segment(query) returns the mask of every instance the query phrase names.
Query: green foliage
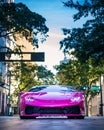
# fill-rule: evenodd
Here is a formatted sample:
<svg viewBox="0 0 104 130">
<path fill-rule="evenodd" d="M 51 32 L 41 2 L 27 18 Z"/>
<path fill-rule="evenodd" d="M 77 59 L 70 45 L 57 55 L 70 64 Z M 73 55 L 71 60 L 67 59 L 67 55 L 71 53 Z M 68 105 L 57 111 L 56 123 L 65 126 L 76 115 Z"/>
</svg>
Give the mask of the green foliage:
<svg viewBox="0 0 104 130">
<path fill-rule="evenodd" d="M 22 91 L 26 91 L 31 87 L 34 85 L 36 85 L 40 83 L 35 79 L 36 75 L 36 66 L 30 65 L 32 64 L 20 63 L 13 63 L 13 70 L 11 71 L 13 79 L 14 79 L 15 82 L 16 80 L 16 87 L 14 93 L 18 95 L 19 92 Z M 14 83 L 13 86 L 15 86 Z"/>
<path fill-rule="evenodd" d="M 94 92 L 92 91 L 92 87 L 90 87 L 94 84 L 95 84 L 99 77 L 101 72 L 101 70 L 100 70 L 101 68 L 99 70 L 99 67 L 94 67 L 93 68 L 91 59 L 86 63 L 81 63 L 80 61 L 76 60 L 70 60 L 69 63 L 65 64 L 63 64 L 56 66 L 56 70 L 58 71 L 56 77 L 57 75 L 58 81 L 59 79 L 59 84 L 70 85 L 74 86 L 74 87 L 80 91 L 83 90 L 81 91 L 85 91 L 86 95 L 86 97 L 90 95 L 92 97 L 100 92 L 99 91 L 99 90 Z M 85 90 L 81 88 L 83 87 L 81 86 L 86 86 L 86 89 Z M 104 73 L 104 70 L 102 69 L 103 70 L 102 73 Z"/>
<path fill-rule="evenodd" d="M 67 2 L 63 2 L 66 7 L 74 8 L 79 12 L 75 14 L 74 14 L 73 18 L 75 21 L 81 18 L 82 17 L 88 17 L 86 16 L 91 15 L 96 18 L 97 18 L 97 23 L 99 19 L 101 21 L 99 21 L 100 23 L 103 19 L 104 21 L 104 16 L 103 18 L 104 14 L 103 12 L 104 10 L 104 1 L 102 0 L 82 0 L 85 2 L 78 2 L 78 0 L 77 0 L 76 4 L 75 2 L 72 1 L 74 0 L 68 0 Z"/>
<path fill-rule="evenodd" d="M 24 36 L 36 46 L 38 46 L 38 35 L 39 33 L 42 37 L 41 38 L 42 43 L 47 37 L 47 35 L 48 29 L 45 24 L 46 20 L 45 18 L 44 18 L 40 15 L 36 13 L 29 10 L 27 6 L 22 3 L 17 3 L 19 4 L 13 3 L 3 3 L 5 4 L 0 4 L 0 37 L 5 37 L 9 36 L 9 34 L 20 33 Z M 32 36 L 33 34 L 33 38 Z M 32 38 L 32 42 L 31 40 Z"/>
<path fill-rule="evenodd" d="M 19 63 L 14 63 L 13 71 L 11 71 L 12 75 L 12 77 L 14 77 L 15 82 L 16 80 L 16 87 L 14 93 L 14 95 L 18 95 L 19 92 L 23 91 L 27 91 L 32 87 L 37 85 L 46 84 L 54 84 L 55 82 L 55 78 L 53 73 L 45 67 L 41 66 L 34 65 L 27 63 L 29 64 L 24 63 L 18 64 Z M 18 81 L 18 86 L 17 84 Z"/>
<path fill-rule="evenodd" d="M 102 0 L 85 0 L 84 3 L 79 3 L 78 0 L 75 4 L 73 1 L 74 0 L 70 0 L 66 2 L 64 2 L 64 5 L 67 7 L 74 8 L 79 12 L 75 14 L 73 18 L 75 21 L 80 19 L 82 17 L 92 16 L 91 19 L 91 20 L 86 21 L 82 28 L 64 29 L 63 30 L 63 31 L 66 36 L 66 38 L 60 42 L 61 49 L 63 49 L 65 53 L 69 52 L 70 49 L 74 48 L 74 52 L 71 53 L 76 57 L 82 62 L 84 62 L 90 58 L 94 59 L 96 65 L 103 64 L 104 62 L 104 26 L 104 1 Z"/>
<path fill-rule="evenodd" d="M 38 69 L 37 74 L 38 80 L 40 80 L 42 84 L 55 84 L 55 77 L 53 73 L 45 67 L 43 66 L 38 66 L 37 69 Z"/>
</svg>

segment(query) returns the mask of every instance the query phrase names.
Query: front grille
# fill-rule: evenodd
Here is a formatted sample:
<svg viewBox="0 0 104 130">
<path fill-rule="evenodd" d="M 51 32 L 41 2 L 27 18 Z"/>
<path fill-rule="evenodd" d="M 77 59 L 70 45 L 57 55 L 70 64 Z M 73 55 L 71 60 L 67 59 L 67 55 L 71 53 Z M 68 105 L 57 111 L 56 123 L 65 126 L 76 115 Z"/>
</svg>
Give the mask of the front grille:
<svg viewBox="0 0 104 130">
<path fill-rule="evenodd" d="M 25 109 L 25 113 L 28 114 L 80 114 L 80 107 L 79 106 L 75 106 L 61 107 L 63 108 L 59 107 L 41 107 L 27 106 Z"/>
</svg>

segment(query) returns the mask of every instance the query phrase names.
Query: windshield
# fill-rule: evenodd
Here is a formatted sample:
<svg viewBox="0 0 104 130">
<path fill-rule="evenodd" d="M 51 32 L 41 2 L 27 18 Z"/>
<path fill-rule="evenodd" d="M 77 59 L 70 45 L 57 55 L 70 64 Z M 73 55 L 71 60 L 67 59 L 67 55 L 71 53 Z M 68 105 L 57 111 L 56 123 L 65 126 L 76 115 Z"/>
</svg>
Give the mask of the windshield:
<svg viewBox="0 0 104 130">
<path fill-rule="evenodd" d="M 27 92 L 76 92 L 76 90 L 70 86 L 59 86 L 53 85 L 55 86 L 39 86 L 33 87 Z"/>
</svg>

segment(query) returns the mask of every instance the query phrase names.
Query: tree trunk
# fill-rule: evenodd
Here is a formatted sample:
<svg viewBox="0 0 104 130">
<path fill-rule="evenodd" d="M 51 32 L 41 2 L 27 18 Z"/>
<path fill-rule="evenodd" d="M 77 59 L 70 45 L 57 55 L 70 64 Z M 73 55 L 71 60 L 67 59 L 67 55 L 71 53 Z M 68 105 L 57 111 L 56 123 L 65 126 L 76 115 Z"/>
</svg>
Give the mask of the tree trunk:
<svg viewBox="0 0 104 130">
<path fill-rule="evenodd" d="M 85 104 L 86 116 L 89 116 L 88 108 L 88 104 L 86 96 L 85 99 Z"/>
</svg>

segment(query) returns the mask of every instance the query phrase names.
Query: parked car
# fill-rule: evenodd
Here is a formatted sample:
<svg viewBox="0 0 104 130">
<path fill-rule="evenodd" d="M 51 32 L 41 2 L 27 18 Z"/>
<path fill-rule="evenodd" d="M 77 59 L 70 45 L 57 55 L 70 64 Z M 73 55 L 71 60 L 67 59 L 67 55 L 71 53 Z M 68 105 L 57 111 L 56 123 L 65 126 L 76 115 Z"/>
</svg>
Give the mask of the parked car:
<svg viewBox="0 0 104 130">
<path fill-rule="evenodd" d="M 20 118 L 22 119 L 29 118 L 33 117 L 34 118 L 41 116 L 65 116 L 68 118 L 75 118 L 84 119 L 85 115 L 84 100 L 84 92 L 79 92 L 72 87 L 71 86 L 57 85 L 44 85 L 40 86 L 35 86 L 31 88 L 28 92 L 20 92 Z"/>
</svg>

